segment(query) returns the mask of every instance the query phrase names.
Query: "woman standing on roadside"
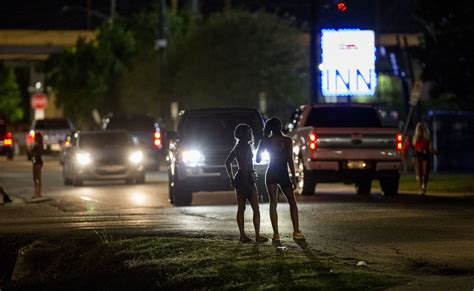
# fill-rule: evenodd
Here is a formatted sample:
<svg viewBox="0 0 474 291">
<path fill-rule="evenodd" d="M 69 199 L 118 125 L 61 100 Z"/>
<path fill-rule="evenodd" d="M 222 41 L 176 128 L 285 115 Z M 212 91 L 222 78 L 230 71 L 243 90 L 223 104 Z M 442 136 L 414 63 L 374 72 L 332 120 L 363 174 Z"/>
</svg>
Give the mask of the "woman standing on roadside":
<svg viewBox="0 0 474 291">
<path fill-rule="evenodd" d="M 35 193 L 33 198 L 38 198 L 42 197 L 41 189 L 42 183 L 42 179 L 41 175 L 43 163 L 42 157 L 43 151 L 43 135 L 39 132 L 35 132 L 33 149 L 32 147 L 31 152 L 33 168 L 33 178 L 35 189 Z"/>
<path fill-rule="evenodd" d="M 437 152 L 432 146 L 430 139 L 430 134 L 428 130 L 423 122 L 418 122 L 416 126 L 415 133 L 413 137 L 413 145 L 415 150 L 414 159 L 414 165 L 415 169 L 416 177 L 419 183 L 420 189 L 419 191 L 421 195 L 425 195 L 428 181 L 429 177 L 429 163 L 431 154 L 437 154 Z"/>
<path fill-rule="evenodd" d="M 269 240 L 264 237 L 260 236 L 260 216 L 257 191 L 254 180 L 253 155 L 252 149 L 253 137 L 251 128 L 245 124 L 238 124 L 234 131 L 234 136 L 236 140 L 236 144 L 225 160 L 225 167 L 230 179 L 231 186 L 235 189 L 238 207 L 237 216 L 237 222 L 240 233 L 240 242 L 245 243 L 251 242 L 251 239 L 245 234 L 244 225 L 244 213 L 246 206 L 246 200 L 250 202 L 253 212 L 253 220 L 255 231 L 255 242 L 265 242 Z M 233 174 L 231 164 L 235 158 L 238 164 L 238 170 L 236 174 Z"/>
<path fill-rule="evenodd" d="M 294 230 L 293 237 L 296 240 L 301 240 L 305 238 L 299 227 L 298 210 L 294 193 L 296 187 L 294 162 L 293 159 L 292 140 L 282 133 L 282 125 L 280 119 L 276 118 L 271 118 L 266 123 L 264 130 L 264 135 L 258 147 L 257 154 L 257 164 L 261 159 L 261 154 L 267 149 L 270 159 L 266 174 L 266 183 L 270 199 L 270 217 L 272 226 L 274 233 L 272 241 L 276 242 L 280 241 L 278 226 L 277 204 L 278 200 L 278 185 L 286 197 L 290 207 L 290 213 Z M 288 165 L 292 176 L 290 181 L 288 170 Z"/>
</svg>

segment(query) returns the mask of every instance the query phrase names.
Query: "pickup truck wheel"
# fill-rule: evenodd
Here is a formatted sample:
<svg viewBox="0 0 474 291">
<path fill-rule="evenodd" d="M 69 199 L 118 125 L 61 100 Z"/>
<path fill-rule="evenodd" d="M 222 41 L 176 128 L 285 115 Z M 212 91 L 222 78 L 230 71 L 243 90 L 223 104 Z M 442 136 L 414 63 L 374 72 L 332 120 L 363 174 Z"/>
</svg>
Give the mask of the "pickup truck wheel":
<svg viewBox="0 0 474 291">
<path fill-rule="evenodd" d="M 71 185 L 73 184 L 73 180 L 69 177 L 67 175 L 66 165 L 63 165 L 63 177 L 64 185 Z"/>
<path fill-rule="evenodd" d="M 399 177 L 392 177 L 388 178 L 382 178 L 380 179 L 380 183 L 382 191 L 385 196 L 394 196 L 398 195 L 399 181 Z"/>
<path fill-rule="evenodd" d="M 192 200 L 192 193 L 193 192 L 184 190 L 180 185 L 175 184 L 173 192 L 174 200 L 174 204 L 177 206 L 188 206 L 191 204 Z"/>
<path fill-rule="evenodd" d="M 170 203 L 176 206 L 188 206 L 191 204 L 192 200 L 192 193 L 193 192 L 184 190 L 184 189 L 183 185 L 179 184 L 169 172 L 169 183 L 168 181 L 169 189 L 169 197 Z"/>
<path fill-rule="evenodd" d="M 11 151 L 7 154 L 7 159 L 9 160 L 13 160 L 14 156 L 14 154 L 13 150 Z"/>
<path fill-rule="evenodd" d="M 259 201 L 264 202 L 262 203 L 267 203 L 269 202 L 269 198 L 268 191 L 266 186 L 265 179 L 258 179 L 256 183 L 257 191 L 259 199 Z"/>
<path fill-rule="evenodd" d="M 357 182 L 356 183 L 356 191 L 358 195 L 369 195 L 371 191 L 371 180 L 361 180 Z"/>
<path fill-rule="evenodd" d="M 141 174 L 135 178 L 135 183 L 138 184 L 145 184 L 145 174 L 143 174 L 145 173 Z"/>
<path fill-rule="evenodd" d="M 314 195 L 316 184 L 316 175 L 314 171 L 309 171 L 305 169 L 302 170 L 304 171 L 300 171 L 296 182 L 297 186 L 295 192 L 298 194 L 306 196 Z"/>
<path fill-rule="evenodd" d="M 73 185 L 76 187 L 82 186 L 83 184 L 83 180 L 77 177 L 74 177 L 73 180 Z"/>
</svg>

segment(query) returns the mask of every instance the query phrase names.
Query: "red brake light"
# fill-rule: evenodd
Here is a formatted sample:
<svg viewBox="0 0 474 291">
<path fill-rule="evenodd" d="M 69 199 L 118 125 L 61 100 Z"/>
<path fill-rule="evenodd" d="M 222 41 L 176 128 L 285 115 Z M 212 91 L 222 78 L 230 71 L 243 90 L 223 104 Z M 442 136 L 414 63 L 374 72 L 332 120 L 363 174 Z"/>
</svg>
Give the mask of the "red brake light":
<svg viewBox="0 0 474 291">
<path fill-rule="evenodd" d="M 309 134 L 309 148 L 313 151 L 315 151 L 317 148 L 317 140 L 318 138 L 315 130 Z"/>
<path fill-rule="evenodd" d="M 397 151 L 401 151 L 403 148 L 403 138 L 402 134 L 398 133 L 396 135 L 396 149 Z"/>
<path fill-rule="evenodd" d="M 7 132 L 3 141 L 4 146 L 11 146 L 13 143 L 12 135 L 11 132 Z"/>
<path fill-rule="evenodd" d="M 154 146 L 160 148 L 162 146 L 161 137 L 161 133 L 159 131 L 155 131 L 154 136 Z"/>
</svg>

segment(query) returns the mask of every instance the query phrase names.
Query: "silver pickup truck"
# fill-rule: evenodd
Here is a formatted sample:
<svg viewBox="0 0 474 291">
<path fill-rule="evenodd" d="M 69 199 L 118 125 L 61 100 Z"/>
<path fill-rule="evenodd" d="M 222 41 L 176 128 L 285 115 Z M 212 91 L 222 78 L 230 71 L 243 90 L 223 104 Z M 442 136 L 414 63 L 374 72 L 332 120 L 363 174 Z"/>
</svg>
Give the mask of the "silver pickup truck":
<svg viewBox="0 0 474 291">
<path fill-rule="evenodd" d="M 375 107 L 369 104 L 354 104 L 323 104 L 303 105 L 294 113 L 288 125 L 288 135 L 292 138 L 294 147 L 294 157 L 296 165 L 297 193 L 304 195 L 313 195 L 317 183 L 334 182 L 355 183 L 357 194 L 370 194 L 372 180 L 379 180 L 383 195 L 392 196 L 398 194 L 399 172 L 401 164 L 400 155 L 403 138 L 396 128 L 390 127 L 384 127 L 381 119 Z"/>
</svg>

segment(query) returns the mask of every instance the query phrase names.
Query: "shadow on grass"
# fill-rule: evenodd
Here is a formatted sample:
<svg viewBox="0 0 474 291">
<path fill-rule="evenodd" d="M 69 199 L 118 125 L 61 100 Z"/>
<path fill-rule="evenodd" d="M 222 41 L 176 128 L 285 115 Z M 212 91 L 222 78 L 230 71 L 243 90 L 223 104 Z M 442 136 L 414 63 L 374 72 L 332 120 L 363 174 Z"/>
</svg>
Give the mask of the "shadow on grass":
<svg viewBox="0 0 474 291">
<path fill-rule="evenodd" d="M 334 290 L 383 289 L 398 284 L 398 279 L 382 274 L 372 273 L 355 268 L 351 270 L 338 270 L 336 266 L 330 265 L 316 253 L 304 242 L 299 243 L 299 248 L 290 246 L 283 252 L 268 244 L 239 244 L 234 241 L 208 238 L 161 237 L 108 237 L 106 241 L 94 234 L 82 238 L 51 239 L 47 242 L 52 246 L 49 253 L 45 252 L 25 258 L 30 270 L 30 275 L 17 282 L 9 282 L 7 290 L 26 290 L 30 289 L 55 290 L 159 290 L 164 289 L 205 290 L 252 289 L 329 289 Z"/>
</svg>

